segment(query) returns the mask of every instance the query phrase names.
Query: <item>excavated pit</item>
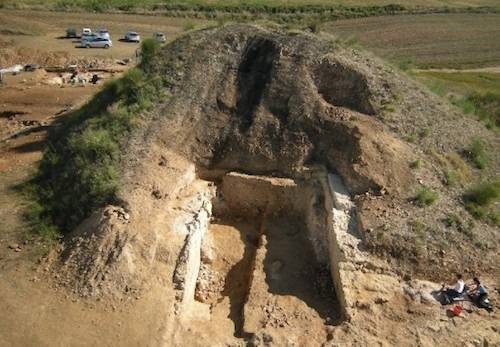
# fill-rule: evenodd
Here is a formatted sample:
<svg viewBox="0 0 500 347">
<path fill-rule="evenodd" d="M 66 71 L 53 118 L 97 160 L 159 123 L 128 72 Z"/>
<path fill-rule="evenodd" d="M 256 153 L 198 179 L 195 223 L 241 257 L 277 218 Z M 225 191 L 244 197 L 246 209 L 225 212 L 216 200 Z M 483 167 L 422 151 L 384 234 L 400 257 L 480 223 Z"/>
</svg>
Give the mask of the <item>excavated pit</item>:
<svg viewBox="0 0 500 347">
<path fill-rule="evenodd" d="M 63 255 L 68 277 L 77 279 L 73 285 L 89 295 L 127 296 L 131 287 L 138 292 L 156 280 L 168 292 L 165 297 L 179 321 L 188 320 L 185 332 L 174 323 L 168 324 L 169 339 L 186 339 L 181 333 L 192 331 L 194 337 L 208 337 L 221 346 L 235 338 L 276 332 L 275 345 L 290 345 L 285 338 L 299 345 L 322 345 L 327 338 L 326 326 L 349 318 L 357 300 L 347 286 L 354 280 L 350 273 L 358 243 L 354 206 L 349 196 L 371 192 L 399 196 L 411 186 L 413 176 L 407 164 L 412 152 L 408 146 L 388 133 L 376 115 L 387 93 L 385 85 L 355 55 L 345 50 L 331 51 L 319 38 L 270 30 L 252 26 L 237 26 L 197 32 L 183 37 L 161 51 L 151 64 L 154 75 L 168 77 L 167 95 L 145 120 L 146 124 L 131 137 L 129 153 L 124 157 L 124 186 L 120 200 L 124 205 L 99 210 L 79 227 Z"/>
<path fill-rule="evenodd" d="M 190 271 L 198 271 L 195 290 L 183 288 L 192 294 L 183 300 L 187 316 L 206 320 L 205 327 L 221 330 L 238 338 L 249 338 L 263 329 L 267 331 L 288 331 L 292 334 L 304 334 L 295 338 L 306 343 L 310 337 L 305 332 L 313 332 L 320 342 L 325 339 L 323 326 L 337 324 L 344 316 L 342 305 L 337 299 L 335 291 L 336 284 L 332 279 L 338 269 L 330 257 L 328 224 L 329 220 L 323 184 L 315 177 L 296 181 L 289 179 L 229 173 L 216 182 L 216 194 L 212 202 L 212 221 L 203 234 L 199 250 L 193 248 L 190 253 L 199 255 L 199 266 L 192 267 Z M 193 274 L 184 277 L 194 278 Z"/>
</svg>

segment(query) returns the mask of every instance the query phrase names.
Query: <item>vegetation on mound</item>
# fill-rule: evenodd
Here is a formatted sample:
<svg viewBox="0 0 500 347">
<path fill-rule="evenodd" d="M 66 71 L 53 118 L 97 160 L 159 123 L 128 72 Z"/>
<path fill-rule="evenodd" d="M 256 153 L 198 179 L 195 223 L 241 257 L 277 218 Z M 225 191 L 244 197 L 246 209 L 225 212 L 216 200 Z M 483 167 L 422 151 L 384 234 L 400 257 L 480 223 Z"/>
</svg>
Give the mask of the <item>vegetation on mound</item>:
<svg viewBox="0 0 500 347">
<path fill-rule="evenodd" d="M 122 78 L 111 81 L 84 106 L 67 117 L 63 122 L 61 129 L 52 135 L 39 168 L 39 172 L 29 190 L 35 197 L 35 201 L 26 215 L 34 230 L 43 236 L 50 238 L 57 236 L 59 231 L 66 232 L 71 230 L 94 210 L 107 204 L 117 202 L 117 193 L 120 184 L 119 169 L 121 150 L 133 128 L 137 125 L 138 117 L 152 106 L 154 101 L 160 97 L 165 81 L 149 73 L 148 61 L 159 46 L 152 40 L 145 40 L 143 44 L 143 59 L 139 67 L 130 69 Z"/>
<path fill-rule="evenodd" d="M 437 201 L 438 197 L 439 196 L 437 192 L 434 191 L 430 188 L 425 186 L 423 187 L 422 187 L 418 190 L 416 195 L 415 200 L 418 206 L 423 207 L 429 206 L 433 204 Z"/>
<path fill-rule="evenodd" d="M 498 203 L 500 200 L 500 179 L 498 176 L 496 179 L 490 182 L 486 182 L 478 185 L 472 188 L 464 194 L 463 198 L 467 209 L 471 215 L 477 219 L 485 219 L 490 221 L 496 225 L 500 225 L 500 212 L 498 207 Z"/>
<path fill-rule="evenodd" d="M 467 151 L 470 159 L 478 169 L 482 170 L 486 168 L 488 164 L 489 160 L 488 154 L 487 154 L 485 142 L 479 139 L 475 139 L 470 146 Z"/>
<path fill-rule="evenodd" d="M 498 131 L 500 126 L 500 73 L 495 73 L 455 72 L 451 73 L 443 72 L 420 72 L 416 75 L 424 80 L 424 82 L 428 84 L 431 90 L 439 96 L 446 97 L 455 105 L 462 109 L 465 114 L 474 115 L 480 119 L 488 129 Z"/>
</svg>

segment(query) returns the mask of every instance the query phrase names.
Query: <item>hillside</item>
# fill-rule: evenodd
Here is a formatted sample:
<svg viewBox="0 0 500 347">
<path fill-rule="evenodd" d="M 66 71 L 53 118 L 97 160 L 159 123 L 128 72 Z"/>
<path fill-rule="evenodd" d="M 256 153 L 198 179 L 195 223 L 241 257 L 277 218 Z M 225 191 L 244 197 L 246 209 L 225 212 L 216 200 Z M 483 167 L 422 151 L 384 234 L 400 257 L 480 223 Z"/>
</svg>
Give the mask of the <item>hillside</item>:
<svg viewBox="0 0 500 347">
<path fill-rule="evenodd" d="M 66 235 L 61 249 L 50 256 L 52 269 L 58 274 L 58 283 L 85 297 L 103 300 L 124 300 L 148 293 L 150 288 L 163 287 L 167 312 L 176 312 L 166 323 L 164 338 L 172 343 L 189 344 L 210 336 L 216 344 L 260 339 L 303 344 L 309 331 L 319 338 L 312 343 L 319 346 L 330 335 L 362 345 L 388 340 L 397 345 L 412 345 L 423 338 L 417 334 L 388 337 L 387 330 L 377 337 L 378 323 L 371 320 L 372 330 L 351 332 L 375 311 L 383 321 L 393 315 L 404 325 L 407 305 L 429 305 L 423 292 L 433 286 L 416 280 L 446 281 L 460 268 L 468 275 L 480 273 L 487 278 L 498 278 L 498 205 L 499 137 L 479 121 L 464 116 L 459 110 L 368 53 L 340 45 L 327 36 L 268 27 L 237 25 L 191 32 L 162 48 L 145 46 L 141 65 L 107 86 L 86 105 L 72 114 L 53 134 L 36 182 L 39 202 L 37 221 Z M 477 155 L 487 153 L 487 165 L 478 168 Z M 197 327 L 188 322 L 212 319 L 208 327 Z M 440 337 L 448 342 L 456 340 L 452 333 Z M 308 321 L 307 330 L 292 329 Z M 391 302 L 386 312 L 375 307 Z M 334 327 L 323 337 L 324 324 Z M 493 192 L 484 200 L 484 186 Z M 425 297 L 415 304 L 415 295 Z M 481 149 L 473 149 L 481 138 Z M 371 282 L 379 289 L 367 289 Z M 393 329 L 405 329 L 395 322 Z"/>
</svg>

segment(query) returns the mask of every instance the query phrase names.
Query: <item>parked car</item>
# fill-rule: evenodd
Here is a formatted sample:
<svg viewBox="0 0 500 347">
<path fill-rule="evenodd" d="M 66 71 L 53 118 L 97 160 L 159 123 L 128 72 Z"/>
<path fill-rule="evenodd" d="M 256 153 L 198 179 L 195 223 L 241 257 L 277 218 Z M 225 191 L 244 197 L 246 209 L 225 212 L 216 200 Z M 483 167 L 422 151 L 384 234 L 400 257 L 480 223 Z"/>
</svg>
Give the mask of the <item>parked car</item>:
<svg viewBox="0 0 500 347">
<path fill-rule="evenodd" d="M 90 36 L 83 39 L 82 40 L 82 47 L 89 48 L 107 48 L 105 49 L 112 47 L 112 41 L 109 39 L 104 38 L 99 36 Z"/>
<path fill-rule="evenodd" d="M 82 37 L 89 36 L 93 35 L 92 34 L 92 30 L 89 28 L 83 28 L 82 31 Z"/>
<path fill-rule="evenodd" d="M 135 32 L 129 31 L 131 32 L 127 32 L 124 39 L 129 42 L 140 42 L 140 35 L 136 32 Z"/>
<path fill-rule="evenodd" d="M 164 33 L 160 32 L 156 32 L 153 34 L 153 38 L 157 40 L 159 42 L 166 42 L 166 37 Z"/>
<path fill-rule="evenodd" d="M 71 27 L 66 30 L 66 37 L 69 38 L 76 38 L 77 36 L 77 32 L 75 28 Z"/>
<path fill-rule="evenodd" d="M 110 35 L 108 30 L 106 29 L 99 29 L 95 34 L 95 35 L 100 37 L 103 38 L 110 40 Z"/>
</svg>

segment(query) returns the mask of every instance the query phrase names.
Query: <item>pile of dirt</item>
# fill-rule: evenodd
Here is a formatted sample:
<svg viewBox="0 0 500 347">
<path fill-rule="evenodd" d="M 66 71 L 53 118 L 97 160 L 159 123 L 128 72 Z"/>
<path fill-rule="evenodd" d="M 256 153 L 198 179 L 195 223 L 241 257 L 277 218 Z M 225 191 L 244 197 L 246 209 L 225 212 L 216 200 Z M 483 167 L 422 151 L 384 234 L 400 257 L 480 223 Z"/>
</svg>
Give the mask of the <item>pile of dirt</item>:
<svg viewBox="0 0 500 347">
<path fill-rule="evenodd" d="M 335 46 L 329 41 L 312 35 L 282 32 L 251 26 L 233 26 L 227 28 L 206 30 L 183 37 L 161 51 L 152 61 L 152 73 L 168 77 L 172 81 L 169 100 L 157 106 L 154 112 L 130 140 L 123 158 L 123 187 L 120 198 L 128 210 L 134 210 L 135 201 L 128 188 L 144 184 L 143 172 L 152 177 L 159 168 L 147 158 L 155 158 L 162 150 L 168 150 L 195 164 L 199 171 L 238 171 L 251 174 L 294 177 L 310 165 L 324 165 L 329 171 L 338 173 L 356 199 L 361 232 L 369 242 L 375 242 L 374 250 L 397 259 L 402 272 L 408 271 L 436 277 L 462 266 L 472 271 L 480 269 L 488 271 L 491 266 L 488 257 L 474 258 L 475 246 L 460 235 L 450 234 L 441 221 L 450 211 L 465 213 L 455 193 L 444 186 L 434 158 L 423 150 L 436 144 L 444 154 L 464 147 L 477 133 L 493 142 L 499 141 L 476 121 L 461 118 L 451 109 L 390 68 L 373 58 L 362 56 L 359 52 Z M 436 207 L 426 209 L 419 207 L 411 201 L 417 189 L 424 184 L 438 191 L 441 196 Z M 409 128 L 421 128 L 433 122 L 438 125 L 433 127 L 430 135 L 418 146 L 401 140 Z M 411 222 L 420 219 L 434 231 L 424 236 L 423 245 L 417 244 Z M 451 240 L 461 244 L 444 253 L 440 244 Z M 424 162 L 420 170 L 411 170 L 409 164 L 419 158 Z M 482 232 L 485 237 L 493 235 L 495 229 L 485 225 Z M 389 116 L 384 106 L 391 102 L 395 109 Z"/>
<path fill-rule="evenodd" d="M 98 211 L 67 236 L 60 271 L 64 283 L 83 295 L 125 298 L 137 295 L 154 283 L 164 286 L 168 304 L 180 313 L 179 296 L 173 285 L 186 289 L 174 276 L 179 258 L 189 267 L 186 247 L 201 241 L 192 237 L 194 230 L 206 225 L 211 191 L 198 178 L 216 180 L 229 170 L 256 175 L 303 179 L 311 167 L 320 166 L 341 176 L 356 205 L 359 236 L 365 241 L 360 244 L 394 263 L 391 274 L 415 274 L 429 278 L 444 277 L 458 268 L 494 274 L 498 262 L 496 229 L 492 226 L 480 225 L 481 237 L 489 239 L 492 246 L 477 258 L 475 245 L 463 235 L 446 227 L 441 220 L 450 213 L 466 214 L 457 193 L 442 184 L 442 170 L 428 149 L 437 147 L 441 153 L 455 153 L 468 145 L 474 136 L 480 136 L 498 145 L 498 139 L 478 122 L 464 118 L 414 83 L 372 57 L 336 45 L 327 38 L 319 38 L 313 34 L 293 33 L 254 26 L 240 25 L 200 31 L 183 37 L 163 49 L 150 63 L 150 74 L 166 77 L 171 82 L 167 97 L 144 117 L 124 148 L 119 206 L 110 206 Z M 425 185 L 439 192 L 439 201 L 431 208 L 418 207 L 412 200 L 417 189 Z M 431 126 L 431 132 L 417 144 L 403 141 L 408 133 Z M 188 343 L 187 337 L 181 337 L 182 331 L 170 327 L 167 333 L 172 343 Z M 204 301 L 216 300 L 218 293 L 201 286 L 196 295 Z M 205 279 L 216 287 L 223 287 L 216 275 L 207 273 Z M 409 164 L 418 159 L 424 164 L 417 170 L 411 169 Z M 426 225 L 423 231 L 416 232 L 415 219 Z M 500 154 L 496 152 L 493 159 L 495 172 Z M 454 247 L 442 249 L 444 242 L 454 242 Z M 387 301 L 375 299 L 375 308 Z"/>
</svg>

